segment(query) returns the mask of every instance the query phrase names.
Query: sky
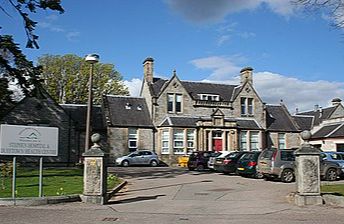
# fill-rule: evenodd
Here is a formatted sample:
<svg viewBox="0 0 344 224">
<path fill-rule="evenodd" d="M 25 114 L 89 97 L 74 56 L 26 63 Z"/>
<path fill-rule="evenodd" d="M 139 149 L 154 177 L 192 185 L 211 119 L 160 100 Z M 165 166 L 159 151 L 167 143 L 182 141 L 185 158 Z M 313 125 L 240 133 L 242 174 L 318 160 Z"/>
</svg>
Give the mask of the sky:
<svg viewBox="0 0 344 224">
<path fill-rule="evenodd" d="M 154 57 L 154 73 L 156 77 L 171 78 L 174 68 L 181 80 L 201 81 L 234 84 L 239 84 L 239 71 L 248 65 L 254 69 L 253 84 L 262 100 L 268 104 L 279 104 L 282 100 L 292 114 L 298 107 L 299 111 L 312 110 L 315 104 L 326 108 L 334 97 L 338 97 L 344 100 L 344 42 L 342 30 L 331 27 L 331 19 L 325 11 L 309 11 L 286 0 L 124 0 L 105 0 L 99 1 L 83 0 L 61 1 L 66 13 L 61 14 L 49 11 L 42 11 L 31 17 L 38 22 L 36 32 L 39 37 L 40 49 L 25 49 L 26 37 L 22 22 L 13 9 L 7 8 L 12 17 L 0 12 L 1 34 L 12 34 L 30 60 L 36 62 L 37 58 L 45 54 L 62 55 L 71 53 L 81 56 L 91 53 L 98 53 L 102 63 L 112 63 L 121 74 L 132 95 L 138 96 L 143 74 L 142 62 L 148 57 Z M 1 5 L 5 4 L 5 0 L 0 0 Z"/>
</svg>

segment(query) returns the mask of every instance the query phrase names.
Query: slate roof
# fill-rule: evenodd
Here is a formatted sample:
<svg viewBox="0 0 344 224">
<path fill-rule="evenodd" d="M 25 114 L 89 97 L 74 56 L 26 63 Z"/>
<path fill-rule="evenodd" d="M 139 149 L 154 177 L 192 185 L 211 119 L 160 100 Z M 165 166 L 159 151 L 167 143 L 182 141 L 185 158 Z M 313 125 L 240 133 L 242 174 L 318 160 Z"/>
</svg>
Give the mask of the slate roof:
<svg viewBox="0 0 344 224">
<path fill-rule="evenodd" d="M 165 127 L 175 126 L 178 127 L 196 127 L 196 122 L 201 119 L 200 118 L 190 117 L 167 117 L 160 126 Z"/>
<path fill-rule="evenodd" d="M 293 115 L 295 116 L 291 116 L 293 117 L 295 121 L 298 125 L 301 130 L 310 130 L 312 129 L 314 117 L 313 116 L 299 115 Z"/>
<path fill-rule="evenodd" d="M 193 127 L 193 128 L 197 127 L 196 123 L 201 120 L 202 121 L 210 121 L 213 119 L 209 117 L 167 117 L 160 126 L 163 127 Z M 225 119 L 225 121 L 233 121 L 237 123 L 237 128 L 242 129 L 250 129 L 257 130 L 262 129 L 255 120 L 249 119 L 240 119 L 228 118 L 230 119 Z"/>
<path fill-rule="evenodd" d="M 215 83 L 197 82 L 185 81 L 181 81 L 181 82 L 183 86 L 186 90 L 192 97 L 195 100 L 199 100 L 199 96 L 196 94 L 210 94 L 219 95 L 220 97 L 220 101 L 230 101 L 232 100 L 232 96 L 235 91 L 236 95 L 240 89 L 235 87 L 239 87 L 236 85 L 217 84 Z M 168 80 L 161 79 L 159 78 L 154 78 L 152 84 L 150 85 L 152 93 L 154 96 L 158 96 L 163 87 L 167 84 Z"/>
<path fill-rule="evenodd" d="M 329 119 L 332 114 L 336 109 L 338 107 L 334 106 L 331 106 L 333 107 L 324 108 L 320 110 L 321 109 L 314 111 L 310 111 L 298 113 L 297 115 L 302 115 L 313 116 L 314 118 L 313 125 L 318 125 L 324 120 Z"/>
<path fill-rule="evenodd" d="M 117 127 L 142 127 L 153 128 L 153 126 L 145 99 L 140 97 L 115 96 L 111 95 L 103 96 L 104 113 L 105 113 L 107 125 Z"/>
<path fill-rule="evenodd" d="M 270 131 L 292 132 L 298 132 L 300 131 L 293 119 L 285 107 L 286 106 L 280 105 L 266 105 L 267 115 L 267 130 Z"/>
<path fill-rule="evenodd" d="M 196 94 L 215 94 L 220 96 L 220 101 L 231 101 L 232 96 L 234 88 L 237 86 L 235 85 L 216 84 L 214 83 L 196 82 L 182 81 L 182 84 L 186 90 L 192 97 L 193 99 L 198 100 L 199 96 Z"/>
<path fill-rule="evenodd" d="M 338 124 L 333 124 L 324 126 L 321 128 L 316 132 L 312 135 L 312 139 L 327 138 L 344 137 L 344 123 L 336 123 Z"/>
<path fill-rule="evenodd" d="M 60 104 L 62 107 L 71 118 L 76 122 L 77 127 L 81 130 L 85 130 L 86 128 L 87 107 L 87 105 L 81 104 Z M 102 130 L 106 129 L 104 120 L 103 119 L 103 112 L 101 106 L 97 105 L 93 105 L 92 108 L 92 128 L 95 130 Z"/>
</svg>

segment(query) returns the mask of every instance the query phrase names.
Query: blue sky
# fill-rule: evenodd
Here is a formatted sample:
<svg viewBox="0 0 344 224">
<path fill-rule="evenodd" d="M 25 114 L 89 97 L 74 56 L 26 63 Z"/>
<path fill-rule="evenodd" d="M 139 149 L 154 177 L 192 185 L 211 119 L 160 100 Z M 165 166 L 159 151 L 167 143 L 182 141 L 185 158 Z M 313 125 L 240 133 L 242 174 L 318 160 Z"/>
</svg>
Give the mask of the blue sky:
<svg viewBox="0 0 344 224">
<path fill-rule="evenodd" d="M 285 0 L 128 0 L 124 1 L 114 0 L 102 0 L 102 4 L 87 0 L 75 0 L 71 1 L 61 1 L 66 13 L 41 12 L 33 17 L 38 23 L 36 32 L 39 36 L 40 50 L 24 49 L 30 60 L 36 61 L 38 57 L 44 54 L 62 54 L 72 53 L 81 56 L 94 52 L 99 54 L 103 63 L 113 63 L 121 74 L 133 95 L 137 94 L 142 76 L 142 62 L 148 55 L 155 59 L 155 76 L 170 77 L 174 68 L 181 80 L 207 81 L 238 84 L 238 74 L 241 68 L 248 66 L 254 67 L 254 85 L 264 101 L 270 104 L 277 104 L 282 99 L 292 113 L 296 107 L 301 110 L 312 109 L 315 104 L 326 107 L 334 96 L 344 98 L 344 76 L 342 75 L 344 67 L 344 43 L 341 30 L 330 28 L 331 21 L 325 12 L 308 13 Z M 3 28 L 0 32 L 4 34 L 14 34 L 16 40 L 24 48 L 26 40 L 20 17 L 9 17 L 0 12 Z"/>
</svg>

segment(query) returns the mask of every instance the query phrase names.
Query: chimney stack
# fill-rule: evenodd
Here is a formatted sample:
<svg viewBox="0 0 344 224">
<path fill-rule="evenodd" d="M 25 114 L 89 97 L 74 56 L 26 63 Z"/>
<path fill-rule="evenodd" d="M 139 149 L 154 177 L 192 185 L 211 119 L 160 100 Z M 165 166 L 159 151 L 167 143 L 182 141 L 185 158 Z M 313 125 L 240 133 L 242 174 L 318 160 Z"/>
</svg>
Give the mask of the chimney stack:
<svg viewBox="0 0 344 224">
<path fill-rule="evenodd" d="M 148 83 L 153 83 L 153 71 L 154 59 L 150 57 L 149 57 L 145 59 L 143 63 L 144 75 L 144 81 L 146 81 Z"/>
<path fill-rule="evenodd" d="M 340 105 L 342 100 L 339 98 L 333 98 L 335 99 L 331 99 L 333 100 L 331 101 L 333 106 L 337 106 Z"/>
<path fill-rule="evenodd" d="M 314 106 L 314 112 L 318 111 L 319 109 L 319 105 L 317 104 L 315 105 Z"/>
<path fill-rule="evenodd" d="M 240 83 L 243 85 L 244 84 L 247 82 L 249 82 L 252 86 L 253 84 L 253 77 L 252 79 L 253 68 L 249 67 L 246 67 L 244 68 L 240 71 L 241 81 Z"/>
</svg>

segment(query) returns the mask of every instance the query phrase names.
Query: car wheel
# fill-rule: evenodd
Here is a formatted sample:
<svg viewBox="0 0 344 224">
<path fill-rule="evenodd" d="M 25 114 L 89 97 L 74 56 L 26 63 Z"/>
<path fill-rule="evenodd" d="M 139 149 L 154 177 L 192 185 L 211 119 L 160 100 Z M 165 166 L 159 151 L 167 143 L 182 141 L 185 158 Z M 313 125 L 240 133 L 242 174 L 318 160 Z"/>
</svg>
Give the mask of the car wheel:
<svg viewBox="0 0 344 224">
<path fill-rule="evenodd" d="M 284 169 L 281 175 L 281 181 L 285 183 L 290 183 L 294 181 L 295 177 L 293 170 L 289 169 L 285 169 L 285 171 Z"/>
<path fill-rule="evenodd" d="M 204 169 L 204 165 L 200 164 L 198 165 L 197 166 L 196 170 L 199 171 L 203 171 Z"/>
<path fill-rule="evenodd" d="M 330 181 L 335 181 L 337 178 L 337 171 L 335 169 L 331 168 L 329 169 L 328 169 L 325 176 L 325 180 Z"/>
<path fill-rule="evenodd" d="M 150 163 L 150 166 L 155 167 L 159 164 L 158 163 L 156 160 L 152 160 Z"/>
<path fill-rule="evenodd" d="M 124 167 L 128 167 L 129 165 L 129 161 L 125 160 L 123 161 L 122 161 L 121 165 Z"/>
<path fill-rule="evenodd" d="M 258 179 L 262 179 L 264 177 L 262 173 L 258 172 L 257 171 L 254 175 L 254 178 Z"/>
</svg>

